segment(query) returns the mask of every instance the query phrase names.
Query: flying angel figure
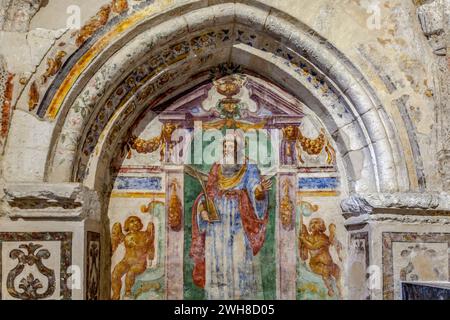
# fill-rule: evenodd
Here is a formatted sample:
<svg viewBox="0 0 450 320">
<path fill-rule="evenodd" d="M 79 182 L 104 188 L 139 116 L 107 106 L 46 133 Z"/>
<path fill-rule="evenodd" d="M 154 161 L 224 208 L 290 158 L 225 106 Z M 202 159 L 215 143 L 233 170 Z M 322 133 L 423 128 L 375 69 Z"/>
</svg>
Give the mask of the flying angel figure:
<svg viewBox="0 0 450 320">
<path fill-rule="evenodd" d="M 132 288 L 135 282 L 135 278 L 147 270 L 147 260 L 153 261 L 155 252 L 155 226 L 151 221 L 148 225 L 147 230 L 142 231 L 143 227 L 141 219 L 135 216 L 131 216 L 126 219 L 124 226 L 125 235 L 122 231 L 122 227 L 120 223 L 113 224 L 111 239 L 112 243 L 112 253 L 115 252 L 120 244 L 124 242 L 125 250 L 125 254 L 123 258 L 115 267 L 112 273 L 112 300 L 119 300 L 122 284 L 122 277 L 126 274 L 125 283 L 125 297 L 130 297 Z"/>
<path fill-rule="evenodd" d="M 335 224 L 330 224 L 328 228 L 329 230 L 329 237 L 325 233 L 327 228 L 323 219 L 319 218 L 314 218 L 310 220 L 309 229 L 303 224 L 299 236 L 299 246 L 300 256 L 305 262 L 310 255 L 309 265 L 312 272 L 321 276 L 328 290 L 328 294 L 331 298 L 335 293 L 332 284 L 333 277 L 338 291 L 338 296 L 342 299 L 341 276 L 341 271 L 339 266 L 334 262 L 330 252 L 330 246 L 335 246 L 340 261 L 342 261 L 341 255 L 342 245 L 336 237 L 336 228 Z"/>
</svg>

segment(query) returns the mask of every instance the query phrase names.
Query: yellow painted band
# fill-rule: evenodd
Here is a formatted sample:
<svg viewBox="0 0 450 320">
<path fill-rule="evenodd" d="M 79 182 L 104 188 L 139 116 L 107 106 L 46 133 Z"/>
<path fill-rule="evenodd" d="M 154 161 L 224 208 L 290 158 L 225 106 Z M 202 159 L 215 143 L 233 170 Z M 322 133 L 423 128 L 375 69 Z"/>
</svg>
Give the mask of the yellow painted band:
<svg viewBox="0 0 450 320">
<path fill-rule="evenodd" d="M 322 197 L 328 197 L 339 196 L 340 194 L 340 192 L 336 191 L 299 191 L 298 190 L 297 195 L 302 196 L 306 196 L 315 197 L 313 196 Z"/>
<path fill-rule="evenodd" d="M 161 198 L 165 199 L 167 194 L 163 193 L 159 193 L 139 192 L 114 192 L 111 194 L 111 198 Z"/>
</svg>

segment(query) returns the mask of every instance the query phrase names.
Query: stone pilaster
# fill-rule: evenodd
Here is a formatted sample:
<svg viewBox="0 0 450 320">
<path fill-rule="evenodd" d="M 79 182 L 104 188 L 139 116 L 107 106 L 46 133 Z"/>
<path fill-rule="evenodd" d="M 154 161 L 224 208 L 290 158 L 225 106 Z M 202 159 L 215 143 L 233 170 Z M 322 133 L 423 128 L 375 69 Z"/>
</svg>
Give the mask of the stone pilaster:
<svg viewBox="0 0 450 320">
<path fill-rule="evenodd" d="M 297 273 L 296 269 L 297 263 L 297 253 L 296 224 L 296 212 L 295 207 L 297 206 L 296 193 L 296 172 L 284 172 L 278 174 L 277 183 L 278 183 L 277 190 L 277 207 L 276 222 L 277 246 L 276 250 L 277 254 L 277 258 L 278 290 L 279 294 L 277 298 L 283 300 L 296 300 Z"/>
<path fill-rule="evenodd" d="M 184 191 L 184 179 L 183 166 L 166 166 L 166 180 L 168 185 L 166 188 L 166 202 L 167 230 L 166 268 L 167 272 L 166 280 L 167 292 L 167 299 L 176 300 L 182 300 L 184 294 L 183 290 L 184 276 L 183 278 L 184 271 L 183 267 L 184 263 Z"/>
<path fill-rule="evenodd" d="M 420 281 L 443 282 L 450 281 L 450 204 L 448 194 L 399 193 L 395 194 L 378 194 L 354 195 L 343 201 L 341 205 L 344 215 L 349 236 L 348 282 L 351 299 L 401 299 L 401 281 Z"/>
<path fill-rule="evenodd" d="M 450 123 L 450 106 L 448 102 L 450 97 L 449 90 L 450 77 L 449 72 L 449 64 L 448 49 L 450 42 L 450 34 L 448 31 L 450 27 L 450 3 L 446 0 L 435 0 L 418 6 L 417 13 L 419 19 L 424 33 L 436 57 L 436 63 L 432 66 L 434 75 L 435 73 L 434 84 L 435 89 L 434 98 L 436 103 L 437 119 L 437 129 L 438 151 L 437 158 L 439 170 L 442 179 L 443 189 L 448 192 L 450 189 L 450 129 L 448 124 Z"/>
</svg>

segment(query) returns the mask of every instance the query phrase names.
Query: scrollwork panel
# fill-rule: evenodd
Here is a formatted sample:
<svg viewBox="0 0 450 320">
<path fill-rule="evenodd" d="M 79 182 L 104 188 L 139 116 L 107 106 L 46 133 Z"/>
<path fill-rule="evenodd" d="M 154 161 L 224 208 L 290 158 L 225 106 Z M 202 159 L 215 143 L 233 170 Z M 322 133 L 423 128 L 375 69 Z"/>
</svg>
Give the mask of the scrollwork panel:
<svg viewBox="0 0 450 320">
<path fill-rule="evenodd" d="M 67 284 L 69 276 L 67 269 L 72 263 L 72 233 L 47 232 L 39 233 L 18 233 L 11 232 L 7 233 L 0 233 L 0 278 L 2 286 L 0 293 L 0 299 L 8 300 L 12 299 L 25 300 L 60 299 L 71 299 L 72 294 Z"/>
</svg>

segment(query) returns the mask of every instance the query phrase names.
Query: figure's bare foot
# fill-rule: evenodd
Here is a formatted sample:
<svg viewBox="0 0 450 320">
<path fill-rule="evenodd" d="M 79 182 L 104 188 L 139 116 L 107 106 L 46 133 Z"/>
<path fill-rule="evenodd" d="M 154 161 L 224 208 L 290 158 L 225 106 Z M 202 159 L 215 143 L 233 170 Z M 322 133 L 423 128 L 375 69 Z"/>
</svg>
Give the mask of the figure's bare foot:
<svg viewBox="0 0 450 320">
<path fill-rule="evenodd" d="M 120 300 L 120 295 L 116 294 L 113 294 L 111 298 L 113 300 Z"/>
<path fill-rule="evenodd" d="M 325 285 L 328 290 L 328 295 L 331 297 L 333 297 L 335 293 L 333 289 L 332 284 L 329 278 L 323 277 L 323 280 Z"/>
<path fill-rule="evenodd" d="M 333 297 L 335 293 L 334 294 L 334 290 L 330 288 L 328 291 L 328 295 L 331 297 Z"/>
<path fill-rule="evenodd" d="M 343 296 L 342 289 L 340 285 L 337 285 L 339 298 L 341 298 L 342 300 Z"/>
<path fill-rule="evenodd" d="M 133 300 L 133 298 L 131 294 L 132 293 L 126 293 L 123 298 L 123 300 Z"/>
</svg>

